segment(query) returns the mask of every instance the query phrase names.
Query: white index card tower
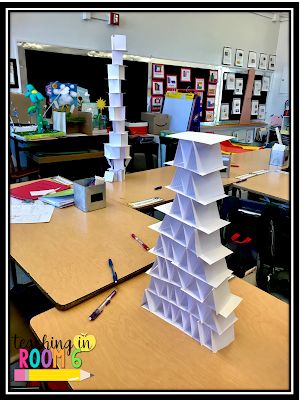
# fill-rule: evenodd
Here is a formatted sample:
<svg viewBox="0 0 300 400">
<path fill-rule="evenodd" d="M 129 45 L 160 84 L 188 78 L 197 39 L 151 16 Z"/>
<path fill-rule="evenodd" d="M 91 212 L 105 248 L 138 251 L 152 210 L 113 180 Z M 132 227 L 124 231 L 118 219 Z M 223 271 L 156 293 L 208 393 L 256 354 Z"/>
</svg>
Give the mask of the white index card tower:
<svg viewBox="0 0 300 400">
<path fill-rule="evenodd" d="M 147 273 L 152 276 L 150 283 L 144 294 L 143 307 L 180 329 L 214 352 L 226 347 L 234 340 L 234 324 L 237 320 L 234 311 L 242 299 L 229 291 L 228 279 L 232 273 L 227 267 L 225 257 L 232 253 L 228 248 L 224 247 L 221 243 L 219 230 L 230 222 L 220 219 L 216 201 L 226 197 L 219 171 L 224 168 L 220 148 L 220 142 L 228 140 L 228 136 L 195 132 L 182 132 L 170 136 L 179 140 L 174 162 L 168 163 L 177 167 L 172 181 L 168 188 L 176 192 L 175 201 L 155 208 L 165 214 L 164 220 L 149 227 L 160 233 L 156 246 L 151 250 L 157 257 L 152 267 Z"/>
<path fill-rule="evenodd" d="M 125 178 L 125 170 L 128 164 L 131 159 L 130 155 L 130 147 L 128 144 L 128 133 L 125 129 L 125 106 L 123 106 L 123 93 L 121 93 L 121 81 L 125 79 L 125 67 L 123 64 L 123 53 L 126 52 L 126 35 L 111 35 L 112 59 L 112 64 L 107 65 L 108 73 L 109 99 L 109 120 L 112 121 L 112 131 L 109 135 L 109 143 L 104 144 L 104 152 L 110 167 L 106 173 L 107 176 L 113 174 L 113 181 L 123 181 Z"/>
</svg>

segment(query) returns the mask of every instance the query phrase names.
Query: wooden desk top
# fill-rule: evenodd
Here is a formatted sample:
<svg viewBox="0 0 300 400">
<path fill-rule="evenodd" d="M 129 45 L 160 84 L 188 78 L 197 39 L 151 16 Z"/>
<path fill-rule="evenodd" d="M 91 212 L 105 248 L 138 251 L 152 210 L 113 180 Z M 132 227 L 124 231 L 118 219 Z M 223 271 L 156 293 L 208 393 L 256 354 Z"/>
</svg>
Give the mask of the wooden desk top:
<svg viewBox="0 0 300 400">
<path fill-rule="evenodd" d="M 67 308 L 104 289 L 113 285 L 111 269 L 107 265 L 108 258 L 112 258 L 119 280 L 126 279 L 154 262 L 155 256 L 145 251 L 130 235 L 134 233 L 152 248 L 155 244 L 157 239 L 157 233 L 147 227 L 158 220 L 109 200 L 106 208 L 86 213 L 73 206 L 62 209 L 55 209 L 50 223 L 28 224 L 10 224 L 10 254 L 31 277 L 55 304 L 58 308 Z"/>
<path fill-rule="evenodd" d="M 244 299 L 236 310 L 238 320 L 235 325 L 235 341 L 223 350 L 214 354 L 178 329 L 141 307 L 142 296 L 149 283 L 149 275 L 142 274 L 119 285 L 119 291 L 110 304 L 98 318 L 92 322 L 87 320 L 90 314 L 110 292 L 104 293 L 67 311 L 60 311 L 54 308 L 33 318 L 30 326 L 40 339 L 46 334 L 48 338 L 60 339 L 64 342 L 69 339 L 73 340 L 74 336 L 83 333 L 95 335 L 97 342 L 96 347 L 90 352 L 81 352 L 82 369 L 95 375 L 81 382 L 70 383 L 74 390 L 192 390 L 200 391 L 207 390 L 289 390 L 289 308 L 287 304 L 238 278 L 233 279 L 230 283 L 231 291 Z M 71 356 L 66 356 L 66 368 L 71 368 Z"/>
<path fill-rule="evenodd" d="M 235 183 L 234 186 L 241 189 L 250 191 L 254 193 L 261 194 L 273 198 L 277 200 L 288 202 L 289 200 L 289 174 L 287 173 L 270 172 L 265 174 L 259 175 L 240 183 Z"/>
<path fill-rule="evenodd" d="M 115 182 L 106 184 L 107 192 L 109 198 L 119 201 L 124 204 L 126 204 L 150 198 L 157 197 L 164 199 L 164 202 L 172 201 L 175 196 L 174 192 L 164 187 L 165 186 L 170 184 L 175 173 L 175 167 L 171 166 L 168 166 L 160 168 L 138 172 L 131 174 L 127 174 L 124 182 Z M 255 170 L 268 169 L 270 153 L 270 149 L 265 149 L 250 152 L 235 154 L 232 155 L 232 164 L 240 165 L 237 167 L 230 167 L 230 178 L 222 178 L 223 185 L 226 186 L 236 182 L 235 177 Z M 158 186 L 164 186 L 159 190 L 155 190 L 153 189 Z"/>
</svg>

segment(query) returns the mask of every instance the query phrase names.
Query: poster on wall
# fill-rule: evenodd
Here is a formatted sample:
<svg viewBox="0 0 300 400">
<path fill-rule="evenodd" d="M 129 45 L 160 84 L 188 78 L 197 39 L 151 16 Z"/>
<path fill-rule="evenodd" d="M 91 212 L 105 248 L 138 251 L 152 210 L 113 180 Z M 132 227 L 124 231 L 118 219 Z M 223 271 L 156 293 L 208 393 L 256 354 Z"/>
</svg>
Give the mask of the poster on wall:
<svg viewBox="0 0 300 400">
<path fill-rule="evenodd" d="M 235 61 L 235 66 L 243 67 L 243 60 L 244 54 L 244 50 L 240 49 L 238 49 L 236 50 Z"/>
<path fill-rule="evenodd" d="M 233 98 L 232 105 L 232 114 L 240 114 L 241 112 L 241 99 L 239 98 Z"/>
<path fill-rule="evenodd" d="M 248 68 L 256 68 L 257 62 L 257 56 L 256 52 L 252 51 L 249 51 L 248 60 Z"/>
<path fill-rule="evenodd" d="M 152 107 L 161 107 L 163 102 L 163 96 L 152 96 L 152 103 L 151 101 Z"/>
<path fill-rule="evenodd" d="M 263 120 L 265 119 L 266 109 L 266 105 L 262 104 L 260 104 L 258 110 L 258 118 L 259 120 Z"/>
<path fill-rule="evenodd" d="M 204 78 L 195 78 L 195 90 L 200 91 L 204 91 L 205 89 L 205 85 Z"/>
<path fill-rule="evenodd" d="M 269 60 L 268 69 L 271 70 L 275 70 L 276 57 L 275 55 L 271 55 L 269 56 Z"/>
<path fill-rule="evenodd" d="M 215 105 L 215 98 L 213 97 L 207 97 L 206 109 L 214 109 Z"/>
<path fill-rule="evenodd" d="M 180 79 L 181 82 L 191 82 L 191 68 L 181 68 Z"/>
<path fill-rule="evenodd" d="M 234 94 L 237 95 L 242 95 L 243 93 L 243 79 L 241 78 L 236 78 L 235 83 L 235 87 Z"/>
<path fill-rule="evenodd" d="M 209 75 L 209 81 L 207 82 L 212 83 L 217 83 L 218 79 L 218 71 L 216 70 L 210 70 Z"/>
<path fill-rule="evenodd" d="M 251 105 L 251 115 L 258 115 L 258 111 L 259 101 L 257 100 L 252 100 Z"/>
<path fill-rule="evenodd" d="M 164 69 L 164 65 L 160 64 L 153 64 L 152 78 L 160 79 L 164 79 L 165 78 Z"/>
<path fill-rule="evenodd" d="M 167 75 L 167 87 L 166 85 L 167 90 L 176 90 L 177 88 L 177 75 Z"/>
<path fill-rule="evenodd" d="M 232 49 L 229 47 L 224 47 L 223 50 L 222 64 L 225 65 L 231 65 L 232 63 Z"/>
<path fill-rule="evenodd" d="M 221 103 L 220 116 L 220 120 L 228 120 L 229 118 L 229 104 L 227 103 L 223 103 L 222 105 Z"/>
<path fill-rule="evenodd" d="M 269 91 L 270 81 L 270 77 L 266 76 L 263 76 L 262 79 L 262 86 L 261 90 L 264 91 Z"/>
<path fill-rule="evenodd" d="M 233 73 L 229 73 L 227 74 L 226 85 L 226 90 L 234 90 L 235 88 L 235 74 Z"/>
<path fill-rule="evenodd" d="M 263 53 L 261 53 L 260 56 L 259 60 L 259 64 L 258 68 L 264 70 L 268 69 L 267 68 L 267 55 Z"/>
<path fill-rule="evenodd" d="M 155 95 L 163 95 L 163 81 L 154 81 L 153 79 L 152 84 L 152 94 Z"/>
<path fill-rule="evenodd" d="M 253 91 L 253 95 L 255 96 L 259 96 L 261 95 L 262 81 L 260 80 L 254 80 Z"/>
<path fill-rule="evenodd" d="M 207 122 L 213 122 L 214 120 L 214 111 L 206 111 L 206 115 L 205 120 Z"/>
<path fill-rule="evenodd" d="M 210 96 L 215 96 L 216 94 L 216 86 L 218 85 L 212 84 L 208 84 L 207 95 Z"/>
</svg>

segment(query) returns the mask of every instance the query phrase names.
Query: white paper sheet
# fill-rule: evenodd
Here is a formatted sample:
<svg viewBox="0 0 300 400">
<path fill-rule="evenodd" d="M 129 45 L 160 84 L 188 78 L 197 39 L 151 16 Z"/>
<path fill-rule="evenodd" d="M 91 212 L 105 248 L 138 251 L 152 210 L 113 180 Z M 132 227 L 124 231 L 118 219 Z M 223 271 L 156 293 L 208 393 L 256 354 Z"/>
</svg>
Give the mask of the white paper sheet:
<svg viewBox="0 0 300 400">
<path fill-rule="evenodd" d="M 18 199 L 11 198 L 10 207 L 10 224 L 27 223 L 41 223 L 50 221 L 55 207 L 51 205 L 45 204 L 39 200 L 32 202 L 28 203 L 21 200 L 16 200 Z"/>
</svg>

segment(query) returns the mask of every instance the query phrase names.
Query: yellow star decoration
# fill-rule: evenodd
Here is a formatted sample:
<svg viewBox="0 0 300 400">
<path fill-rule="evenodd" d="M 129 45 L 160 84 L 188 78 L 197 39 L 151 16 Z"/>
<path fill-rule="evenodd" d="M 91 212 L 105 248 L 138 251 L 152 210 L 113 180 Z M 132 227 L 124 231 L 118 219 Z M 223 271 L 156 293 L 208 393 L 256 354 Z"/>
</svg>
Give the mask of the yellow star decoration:
<svg viewBox="0 0 300 400">
<path fill-rule="evenodd" d="M 96 102 L 97 108 L 100 109 L 101 112 L 106 106 L 106 101 L 103 99 L 99 98 Z"/>
</svg>

